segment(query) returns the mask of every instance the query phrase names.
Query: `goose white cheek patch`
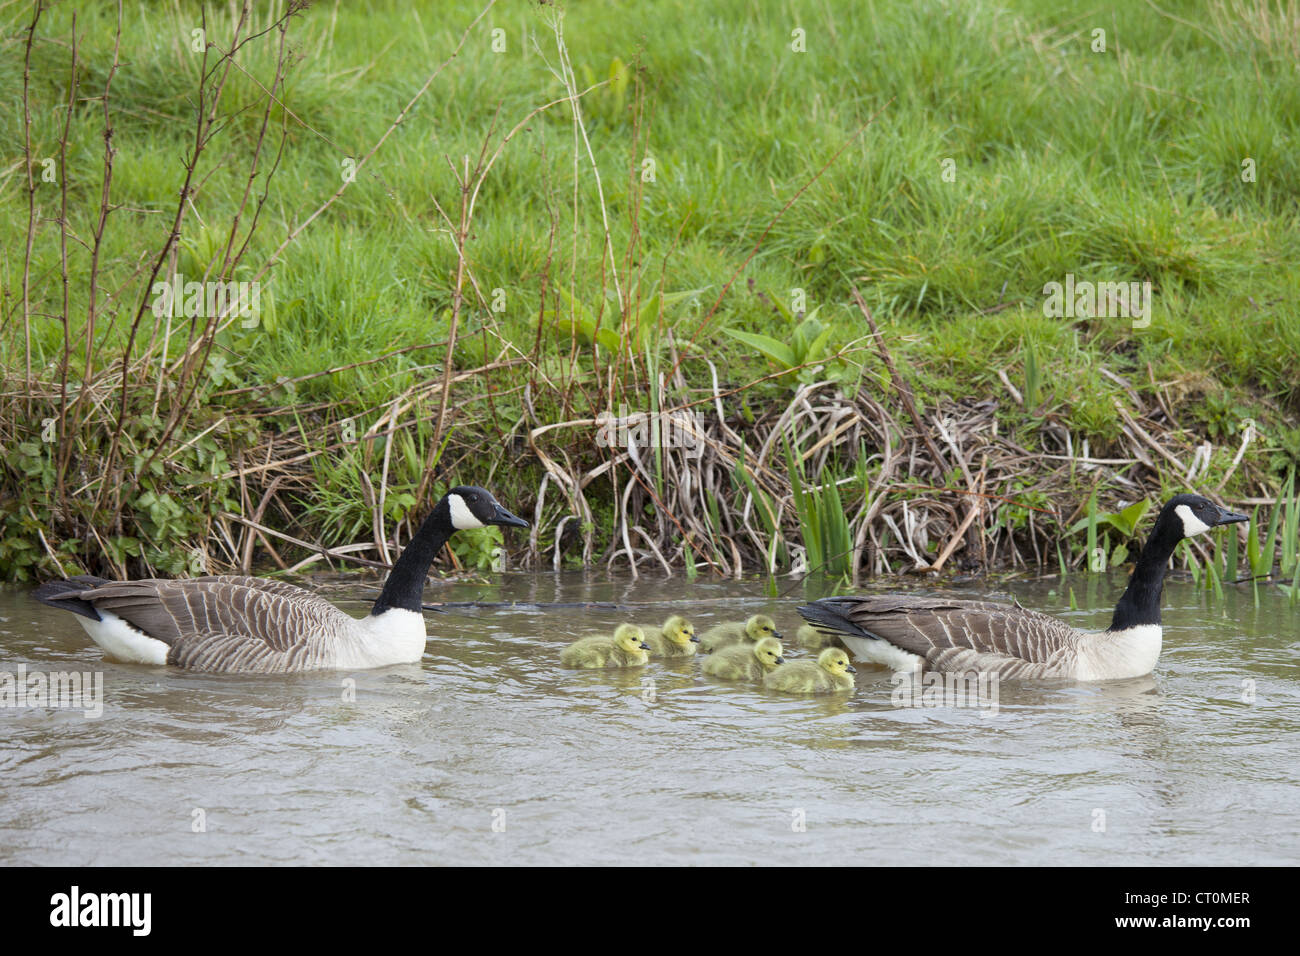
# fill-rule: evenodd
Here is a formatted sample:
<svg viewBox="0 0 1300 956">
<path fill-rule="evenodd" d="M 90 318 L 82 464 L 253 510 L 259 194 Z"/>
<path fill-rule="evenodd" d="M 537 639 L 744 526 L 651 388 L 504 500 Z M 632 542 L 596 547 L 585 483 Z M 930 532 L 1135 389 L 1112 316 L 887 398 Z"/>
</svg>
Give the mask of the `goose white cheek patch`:
<svg viewBox="0 0 1300 956">
<path fill-rule="evenodd" d="M 483 523 L 473 514 L 464 500 L 460 495 L 450 495 L 449 500 L 450 512 L 452 525 L 459 530 L 463 530 L 484 527 Z"/>
<path fill-rule="evenodd" d="M 1208 531 L 1212 528 L 1197 518 L 1188 505 L 1178 505 L 1175 511 L 1182 521 L 1184 536 L 1190 538 Z"/>
</svg>

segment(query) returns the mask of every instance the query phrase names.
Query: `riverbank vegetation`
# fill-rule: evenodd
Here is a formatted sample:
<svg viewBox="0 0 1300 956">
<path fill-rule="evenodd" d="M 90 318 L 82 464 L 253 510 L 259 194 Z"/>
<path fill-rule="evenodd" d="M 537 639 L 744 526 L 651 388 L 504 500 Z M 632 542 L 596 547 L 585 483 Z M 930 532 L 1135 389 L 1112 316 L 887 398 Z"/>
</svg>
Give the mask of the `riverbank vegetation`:
<svg viewBox="0 0 1300 956">
<path fill-rule="evenodd" d="M 1294 471 L 1300 459 L 1299 158 L 1300 12 L 1294 2 L 1102 3 L 1082 16 L 1041 0 L 797 5 L 779 1 L 544 4 L 454 1 L 438 17 L 401 3 L 140 6 L 15 4 L 3 9 L 0 84 L 5 96 L 0 269 L 0 579 L 86 572 L 115 576 L 388 564 L 437 494 L 451 483 L 482 483 L 535 525 L 526 540 L 487 532 L 457 540 L 452 566 L 607 567 L 697 575 L 825 571 L 857 581 L 907 570 L 1102 569 L 1135 554 L 1144 503 L 1192 489 L 1259 512 L 1249 535 L 1189 545 L 1177 559 L 1212 586 L 1272 576 L 1298 594 Z M 1103 291 L 1046 308 L 1048 283 Z M 256 307 L 239 309 L 233 283 L 247 283 Z"/>
</svg>

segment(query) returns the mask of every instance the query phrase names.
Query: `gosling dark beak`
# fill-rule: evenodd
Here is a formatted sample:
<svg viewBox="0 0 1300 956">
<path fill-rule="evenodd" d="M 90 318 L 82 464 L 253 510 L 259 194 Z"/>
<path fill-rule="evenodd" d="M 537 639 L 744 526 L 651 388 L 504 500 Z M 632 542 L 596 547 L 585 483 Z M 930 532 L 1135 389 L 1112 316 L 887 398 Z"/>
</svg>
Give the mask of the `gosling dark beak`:
<svg viewBox="0 0 1300 956">
<path fill-rule="evenodd" d="M 786 662 L 785 661 L 784 657 L 777 657 L 776 659 L 776 663 L 779 664 L 783 664 Z"/>
<path fill-rule="evenodd" d="M 496 514 L 489 523 L 494 525 L 503 526 L 510 526 L 524 528 L 530 527 L 529 522 L 513 514 L 498 504 L 496 507 Z"/>
<path fill-rule="evenodd" d="M 1220 514 L 1215 522 L 1215 526 L 1219 526 L 1227 524 L 1249 522 L 1249 516 L 1242 514 L 1229 511 L 1225 509 L 1220 509 Z"/>
<path fill-rule="evenodd" d="M 642 649 L 650 650 L 650 646 L 643 642 L 638 646 Z"/>
<path fill-rule="evenodd" d="M 852 666 L 850 664 L 847 668 L 847 672 L 855 674 L 857 673 L 856 669 Z"/>
<path fill-rule="evenodd" d="M 688 639 L 693 643 L 699 643 L 699 637 L 693 635 Z"/>
<path fill-rule="evenodd" d="M 779 640 L 784 640 L 784 636 L 779 632 L 773 631 L 773 637 Z"/>
</svg>

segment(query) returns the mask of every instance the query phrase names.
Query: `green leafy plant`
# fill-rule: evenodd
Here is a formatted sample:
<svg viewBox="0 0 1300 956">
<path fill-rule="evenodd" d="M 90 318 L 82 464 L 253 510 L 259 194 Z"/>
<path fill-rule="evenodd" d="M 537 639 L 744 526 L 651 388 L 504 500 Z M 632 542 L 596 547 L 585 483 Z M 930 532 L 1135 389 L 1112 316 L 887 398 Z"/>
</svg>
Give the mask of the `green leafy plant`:
<svg viewBox="0 0 1300 956">
<path fill-rule="evenodd" d="M 587 111 L 611 125 L 618 123 L 622 119 L 627 103 L 627 96 L 633 75 L 633 70 L 619 57 L 615 56 L 610 62 L 607 72 L 608 82 L 598 88 L 591 91 L 584 99 Z M 597 82 L 597 74 L 590 66 L 583 64 L 580 68 L 584 88 L 596 87 Z"/>
<path fill-rule="evenodd" d="M 1150 501 L 1142 498 L 1116 513 L 1105 513 L 1096 511 L 1095 495 L 1089 502 L 1089 515 L 1079 521 L 1068 530 L 1073 534 L 1090 526 L 1108 525 L 1126 538 L 1132 538 L 1136 533 L 1138 527 L 1150 507 Z"/>
<path fill-rule="evenodd" d="M 786 456 L 794 506 L 799 519 L 801 533 L 810 572 L 824 572 L 845 577 L 851 569 L 852 535 L 837 482 L 829 476 L 824 477 L 821 486 L 811 488 L 807 482 L 801 458 L 797 457 L 788 443 L 783 442 Z"/>
<path fill-rule="evenodd" d="M 805 366 L 826 360 L 836 352 L 830 345 L 833 329 L 817 320 L 815 316 L 817 308 L 805 318 L 793 326 L 789 342 L 779 340 L 770 336 L 731 329 L 724 330 L 727 335 L 761 353 L 780 369 L 788 373 Z M 783 306 L 777 306 L 788 315 Z"/>
<path fill-rule="evenodd" d="M 467 568 L 480 571 L 494 570 L 498 565 L 504 544 L 504 539 L 501 529 L 495 525 L 461 532 L 450 539 L 448 546 L 462 565 Z"/>
<path fill-rule="evenodd" d="M 1210 437 L 1223 439 L 1236 435 L 1239 431 L 1243 421 L 1251 416 L 1250 409 L 1236 400 L 1227 392 L 1212 392 L 1205 395 L 1202 405 L 1196 412 L 1197 416 L 1203 422 Z"/>
<path fill-rule="evenodd" d="M 1095 494 L 1089 498 L 1086 516 L 1068 529 L 1070 535 L 1084 530 L 1087 534 L 1088 567 L 1094 571 L 1104 571 L 1107 565 L 1114 566 L 1127 560 L 1129 552 L 1126 542 L 1135 536 L 1139 525 L 1149 509 L 1151 503 L 1145 499 L 1139 500 L 1118 512 L 1112 513 L 1098 512 Z M 1103 530 L 1102 525 L 1117 532 L 1120 539 L 1112 550 L 1109 532 Z M 1107 558 L 1106 563 L 1098 563 L 1093 560 L 1099 548 Z"/>
<path fill-rule="evenodd" d="M 1283 514 L 1281 521 L 1281 534 L 1279 558 L 1280 562 L 1280 574 L 1284 577 L 1289 577 L 1300 570 L 1300 499 L 1294 494 L 1295 474 L 1293 469 L 1288 475 L 1287 481 L 1275 504 L 1274 512 Z"/>
<path fill-rule="evenodd" d="M 769 569 L 774 569 L 778 562 L 789 564 L 784 539 L 779 526 L 776 510 L 770 499 L 755 482 L 744 463 L 744 446 L 738 458 L 735 473 L 740 482 L 751 496 L 763 526 L 770 538 L 767 548 Z"/>
<path fill-rule="evenodd" d="M 1253 578 L 1267 578 L 1272 575 L 1275 553 L 1274 543 L 1282 511 L 1281 506 L 1274 506 L 1267 530 L 1261 538 L 1258 517 L 1258 506 L 1253 513 L 1247 540 L 1247 557 Z"/>
<path fill-rule="evenodd" d="M 542 311 L 542 320 L 545 327 L 556 329 L 564 337 L 575 336 L 582 344 L 593 347 L 597 346 L 612 354 L 629 354 L 643 352 L 652 342 L 660 312 L 698 297 L 708 287 L 675 292 L 665 293 L 657 289 L 641 300 L 635 312 L 630 314 L 626 323 L 621 322 L 616 309 L 606 309 L 603 315 L 572 297 L 562 286 L 558 291 L 566 309 L 558 312 L 550 309 Z"/>
</svg>

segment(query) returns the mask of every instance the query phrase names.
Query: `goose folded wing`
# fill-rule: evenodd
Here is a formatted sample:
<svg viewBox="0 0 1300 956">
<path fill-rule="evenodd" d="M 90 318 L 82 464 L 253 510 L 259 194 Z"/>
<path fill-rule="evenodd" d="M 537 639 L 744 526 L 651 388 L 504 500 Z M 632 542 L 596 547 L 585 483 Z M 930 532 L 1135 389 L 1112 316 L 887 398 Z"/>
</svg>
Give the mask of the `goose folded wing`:
<svg viewBox="0 0 1300 956">
<path fill-rule="evenodd" d="M 113 612 L 149 636 L 169 645 L 168 660 L 175 665 L 213 671 L 280 672 L 320 665 L 331 652 L 331 638 L 336 639 L 352 619 L 325 600 L 287 583 L 249 577 L 209 577 L 179 580 L 142 580 L 104 583 L 79 595 L 99 609 Z"/>
<path fill-rule="evenodd" d="M 928 667 L 935 670 L 996 673 L 1004 677 L 1048 677 L 1063 674 L 1075 658 L 1079 632 L 1055 618 L 1012 605 L 983 602 L 886 596 L 862 601 L 844 616 L 866 636 L 877 637 L 924 659 Z"/>
</svg>

